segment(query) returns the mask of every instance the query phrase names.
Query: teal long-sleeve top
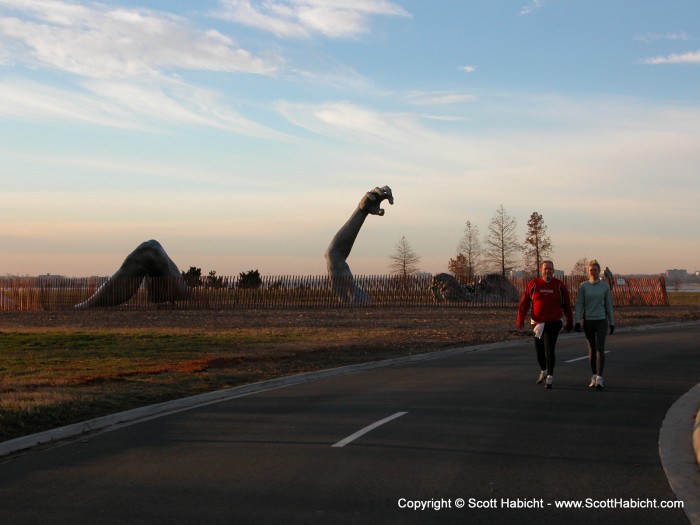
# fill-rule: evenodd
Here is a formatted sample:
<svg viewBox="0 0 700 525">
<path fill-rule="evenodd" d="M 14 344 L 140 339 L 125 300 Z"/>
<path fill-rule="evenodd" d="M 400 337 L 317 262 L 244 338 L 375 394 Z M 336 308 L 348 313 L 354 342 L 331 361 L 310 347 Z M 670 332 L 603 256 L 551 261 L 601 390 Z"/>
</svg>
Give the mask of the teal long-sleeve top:
<svg viewBox="0 0 700 525">
<path fill-rule="evenodd" d="M 585 281 L 580 284 L 577 296 L 575 311 L 575 323 L 579 323 L 582 319 L 587 320 L 602 320 L 607 319 L 609 324 L 615 324 L 610 288 L 605 281 L 599 280 L 597 281 Z"/>
</svg>

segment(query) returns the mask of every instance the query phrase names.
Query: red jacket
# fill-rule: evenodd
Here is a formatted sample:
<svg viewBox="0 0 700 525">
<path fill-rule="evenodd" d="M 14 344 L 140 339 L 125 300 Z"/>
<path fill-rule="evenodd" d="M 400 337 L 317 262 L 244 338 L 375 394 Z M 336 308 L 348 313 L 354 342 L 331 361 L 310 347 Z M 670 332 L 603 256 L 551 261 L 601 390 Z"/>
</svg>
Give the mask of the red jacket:
<svg viewBox="0 0 700 525">
<path fill-rule="evenodd" d="M 573 325 L 573 315 L 569 292 L 564 283 L 554 277 L 549 283 L 540 277 L 529 282 L 520 302 L 516 322 L 519 329 L 523 329 L 524 323 L 528 311 L 532 305 L 531 319 L 536 323 L 545 322 L 555 322 L 561 319 L 563 315 L 566 319 L 566 329 L 570 330 Z"/>
</svg>

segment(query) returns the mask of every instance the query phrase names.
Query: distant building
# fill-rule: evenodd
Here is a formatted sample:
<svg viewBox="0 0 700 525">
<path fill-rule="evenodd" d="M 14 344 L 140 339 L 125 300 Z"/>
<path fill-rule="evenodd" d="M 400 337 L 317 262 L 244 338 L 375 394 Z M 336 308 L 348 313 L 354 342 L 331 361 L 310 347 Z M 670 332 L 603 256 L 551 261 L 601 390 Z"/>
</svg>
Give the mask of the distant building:
<svg viewBox="0 0 700 525">
<path fill-rule="evenodd" d="M 666 270 L 666 277 L 669 278 L 680 278 L 687 277 L 688 273 L 686 269 L 668 269 L 670 270 Z"/>
</svg>

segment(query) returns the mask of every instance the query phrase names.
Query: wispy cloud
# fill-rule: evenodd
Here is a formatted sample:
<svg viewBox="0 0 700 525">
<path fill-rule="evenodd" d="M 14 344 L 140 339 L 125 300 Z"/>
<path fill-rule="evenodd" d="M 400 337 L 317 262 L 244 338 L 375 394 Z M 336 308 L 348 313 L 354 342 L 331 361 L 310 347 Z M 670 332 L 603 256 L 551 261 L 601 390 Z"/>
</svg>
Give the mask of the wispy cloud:
<svg viewBox="0 0 700 525">
<path fill-rule="evenodd" d="M 665 64 L 700 64 L 700 50 L 696 51 L 693 51 L 680 54 L 673 54 L 666 56 L 650 57 L 642 60 L 642 63 L 654 65 Z"/>
<path fill-rule="evenodd" d="M 399 5 L 387 0 L 287 0 L 265 1 L 243 0 L 219 0 L 222 8 L 215 16 L 266 31 L 283 38 L 299 38 L 320 34 L 330 38 L 350 38 L 369 31 L 370 17 L 375 16 L 390 16 L 411 17 L 409 13 Z"/>
<path fill-rule="evenodd" d="M 424 105 L 448 105 L 474 101 L 477 97 L 473 95 L 464 93 L 436 92 L 425 93 L 421 92 L 416 92 L 407 94 L 407 99 L 410 103 Z"/>
<path fill-rule="evenodd" d="M 321 136 L 366 146 L 388 148 L 404 157 L 415 155 L 424 155 L 432 159 L 439 158 L 444 161 L 450 161 L 443 152 L 439 154 L 434 147 L 436 143 L 444 144 L 452 140 L 421 124 L 419 115 L 401 112 L 395 113 L 378 111 L 349 102 L 331 102 L 323 104 L 298 104 L 280 101 L 276 106 L 277 111 L 292 124 Z M 458 148 L 445 148 L 450 151 L 459 151 Z"/>
<path fill-rule="evenodd" d="M 533 0 L 521 8 L 520 15 L 523 16 L 528 15 L 544 6 L 544 0 Z"/>
<path fill-rule="evenodd" d="M 277 136 L 274 132 L 232 111 L 217 92 L 185 81 L 187 72 L 206 71 L 219 73 L 273 75 L 283 61 L 277 58 L 263 59 L 240 47 L 229 37 L 217 31 L 193 28 L 184 18 L 148 10 L 130 10 L 98 4 L 79 4 L 50 0 L 27 2 L 16 0 L 0 0 L 0 39 L 3 43 L 0 63 L 5 66 L 6 74 L 0 89 L 0 116 L 31 119 L 48 119 L 130 129 L 163 130 L 181 124 L 204 126 L 257 136 Z M 25 76 L 28 69 L 38 72 L 31 81 Z"/>
<path fill-rule="evenodd" d="M 226 108 L 215 92 L 186 84 L 156 85 L 151 84 L 145 85 L 121 81 L 89 80 L 70 90 L 41 84 L 37 82 L 17 78 L 0 80 L 0 117 L 42 121 L 58 121 L 151 132 L 170 132 L 174 126 L 190 125 L 214 128 L 229 132 L 267 138 L 284 139 L 282 134 L 269 129 Z"/>
<path fill-rule="evenodd" d="M 477 70 L 477 66 L 469 65 L 465 65 L 463 66 L 459 66 L 458 69 L 467 73 L 471 73 Z"/>
<path fill-rule="evenodd" d="M 69 91 L 26 80 L 14 79 L 8 79 L 0 82 L 0 116 L 4 117 L 54 121 L 64 120 L 68 121 L 120 128 L 138 127 L 133 124 L 127 124 L 124 119 L 127 114 L 124 109 L 97 99 L 88 93 L 78 94 L 74 91 Z"/>
<path fill-rule="evenodd" d="M 0 36 L 4 41 L 5 62 L 11 61 L 33 67 L 49 68 L 92 78 L 127 78 L 157 76 L 173 70 L 195 70 L 270 74 L 276 70 L 277 64 L 260 58 L 240 47 L 230 38 L 215 30 L 202 31 L 191 28 L 185 19 L 172 15 L 144 10 L 132 10 L 108 7 L 100 4 L 78 5 L 59 1 L 21 2 L 17 0 L 0 0 L 0 4 L 17 16 L 0 16 Z"/>
<path fill-rule="evenodd" d="M 678 32 L 662 33 L 648 33 L 641 35 L 636 36 L 634 40 L 640 41 L 646 43 L 652 43 L 661 40 L 682 41 L 686 41 L 690 39 L 686 32 L 682 31 L 676 31 Z"/>
</svg>

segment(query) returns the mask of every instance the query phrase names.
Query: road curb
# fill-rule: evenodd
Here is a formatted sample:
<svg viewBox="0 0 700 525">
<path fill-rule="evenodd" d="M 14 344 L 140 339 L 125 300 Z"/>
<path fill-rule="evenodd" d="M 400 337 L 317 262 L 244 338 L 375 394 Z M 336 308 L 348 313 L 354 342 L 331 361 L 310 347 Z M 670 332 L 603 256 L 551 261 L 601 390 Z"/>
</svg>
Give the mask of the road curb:
<svg viewBox="0 0 700 525">
<path fill-rule="evenodd" d="M 693 446 L 695 451 L 697 463 L 700 467 L 700 403 L 697 408 L 693 434 Z"/>
<path fill-rule="evenodd" d="M 697 411 L 700 407 L 700 382 L 674 403 L 667 412 L 662 424 L 659 435 L 659 455 L 670 486 L 679 501 L 684 502 L 684 511 L 691 524 L 700 525 L 700 475 L 700 415 Z M 692 446 L 688 441 L 692 433 Z"/>
</svg>

